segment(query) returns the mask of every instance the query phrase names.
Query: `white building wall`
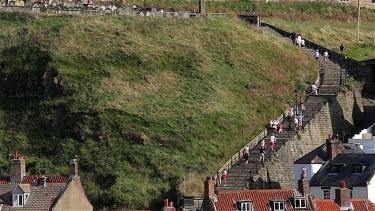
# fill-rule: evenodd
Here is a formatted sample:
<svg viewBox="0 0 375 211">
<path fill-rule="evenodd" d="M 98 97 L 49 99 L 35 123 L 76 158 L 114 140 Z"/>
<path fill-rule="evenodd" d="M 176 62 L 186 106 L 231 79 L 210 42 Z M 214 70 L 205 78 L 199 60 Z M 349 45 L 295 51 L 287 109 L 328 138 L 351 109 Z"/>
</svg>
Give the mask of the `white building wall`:
<svg viewBox="0 0 375 211">
<path fill-rule="evenodd" d="M 368 185 L 367 193 L 368 195 L 368 199 L 374 203 L 375 203 L 375 176 L 374 176 Z"/>
<path fill-rule="evenodd" d="M 370 191 L 370 188 L 366 187 L 354 187 L 352 190 L 352 198 L 356 198 L 367 199 L 371 200 L 373 202 L 375 196 L 374 194 L 375 192 L 374 191 L 375 185 L 372 185 L 372 189 Z M 317 199 L 322 199 L 324 198 L 323 191 L 320 186 L 313 186 L 315 187 L 310 187 L 310 191 L 313 196 Z M 330 190 L 330 199 L 335 199 L 335 190 L 340 188 L 338 187 L 331 187 Z"/>
<path fill-rule="evenodd" d="M 315 173 L 321 168 L 322 164 L 294 164 L 294 175 L 295 187 L 297 190 L 298 186 L 298 180 L 301 178 L 302 168 L 306 168 L 307 179 L 310 180 Z"/>
</svg>

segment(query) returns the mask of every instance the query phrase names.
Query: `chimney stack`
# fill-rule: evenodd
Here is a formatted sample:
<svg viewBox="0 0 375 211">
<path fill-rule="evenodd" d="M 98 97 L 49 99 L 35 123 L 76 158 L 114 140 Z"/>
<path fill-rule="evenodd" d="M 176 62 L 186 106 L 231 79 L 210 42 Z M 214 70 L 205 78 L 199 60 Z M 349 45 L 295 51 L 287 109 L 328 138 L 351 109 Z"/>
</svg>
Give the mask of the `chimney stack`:
<svg viewBox="0 0 375 211">
<path fill-rule="evenodd" d="M 45 177 L 44 175 L 38 178 L 38 185 L 41 186 L 45 187 L 47 184 L 47 177 Z"/>
<path fill-rule="evenodd" d="M 336 189 L 336 200 L 335 198 L 336 203 L 340 206 L 341 209 L 349 209 L 351 206 L 351 190 L 347 188 L 346 189 L 346 184 L 344 181 L 340 181 L 340 189 Z"/>
<path fill-rule="evenodd" d="M 72 176 L 78 176 L 78 164 L 77 159 L 71 159 L 70 162 L 70 170 L 69 175 Z"/>
<path fill-rule="evenodd" d="M 326 141 L 326 146 L 327 152 L 329 156 L 329 157 L 332 161 L 338 154 L 342 154 L 343 152 L 342 146 L 342 142 L 340 140 L 336 139 L 332 140 L 328 139 Z"/>
<path fill-rule="evenodd" d="M 18 154 L 18 152 L 17 151 L 13 159 L 11 160 L 10 165 L 10 182 L 13 183 L 20 183 L 25 175 L 26 175 L 26 165 L 22 155 Z"/>
<path fill-rule="evenodd" d="M 309 180 L 307 178 L 306 168 L 302 168 L 301 178 L 302 179 L 298 180 L 298 188 L 301 194 L 306 197 L 310 195 Z"/>
<path fill-rule="evenodd" d="M 163 206 L 162 211 L 176 211 L 176 209 L 173 205 L 173 202 L 169 202 L 168 198 L 167 200 L 166 198 L 164 201 L 164 208 Z"/>
<path fill-rule="evenodd" d="M 211 178 L 213 177 L 207 177 L 206 181 L 204 183 L 204 197 L 211 198 L 216 196 L 215 193 L 215 181 Z"/>
</svg>

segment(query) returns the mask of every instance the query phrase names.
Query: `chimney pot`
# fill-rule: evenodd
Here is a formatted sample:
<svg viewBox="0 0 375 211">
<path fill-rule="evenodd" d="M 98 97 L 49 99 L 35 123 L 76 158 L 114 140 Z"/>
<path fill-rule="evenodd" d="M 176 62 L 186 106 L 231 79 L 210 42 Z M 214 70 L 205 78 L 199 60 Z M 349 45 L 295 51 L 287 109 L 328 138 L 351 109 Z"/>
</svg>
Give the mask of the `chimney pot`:
<svg viewBox="0 0 375 211">
<path fill-rule="evenodd" d="M 165 199 L 164 202 L 164 207 L 168 207 L 168 203 L 169 205 L 168 200 L 169 199 Z"/>
<path fill-rule="evenodd" d="M 70 162 L 70 170 L 69 175 L 72 176 L 78 176 L 78 164 L 77 159 L 71 159 Z"/>
<path fill-rule="evenodd" d="M 311 194 L 310 193 L 309 180 L 307 179 L 306 168 L 302 168 L 301 178 L 302 179 L 298 180 L 298 188 L 301 193 L 303 196 L 307 196 Z"/>
</svg>

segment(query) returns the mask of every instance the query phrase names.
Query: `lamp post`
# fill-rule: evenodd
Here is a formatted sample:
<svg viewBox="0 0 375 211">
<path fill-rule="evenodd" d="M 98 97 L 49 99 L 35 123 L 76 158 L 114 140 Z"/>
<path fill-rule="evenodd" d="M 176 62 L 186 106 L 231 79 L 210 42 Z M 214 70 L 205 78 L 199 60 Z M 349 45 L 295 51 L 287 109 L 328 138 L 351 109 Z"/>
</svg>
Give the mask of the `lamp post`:
<svg viewBox="0 0 375 211">
<path fill-rule="evenodd" d="M 296 90 L 294 91 L 295 101 L 295 105 L 294 112 L 296 117 L 297 115 L 297 105 L 298 101 L 297 103 L 298 98 L 297 100 L 298 94 L 298 90 Z"/>
<path fill-rule="evenodd" d="M 359 30 L 360 24 L 360 0 L 358 0 L 358 12 L 357 16 L 358 14 L 357 19 L 357 42 L 359 42 L 360 37 L 359 33 L 360 34 Z"/>
</svg>

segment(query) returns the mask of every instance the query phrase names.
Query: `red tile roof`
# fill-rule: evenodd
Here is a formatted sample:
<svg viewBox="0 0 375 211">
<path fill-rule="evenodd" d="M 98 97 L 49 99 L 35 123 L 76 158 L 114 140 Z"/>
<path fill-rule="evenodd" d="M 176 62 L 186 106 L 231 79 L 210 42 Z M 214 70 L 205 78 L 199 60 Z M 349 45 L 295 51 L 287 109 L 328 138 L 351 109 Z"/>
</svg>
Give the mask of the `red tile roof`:
<svg viewBox="0 0 375 211">
<path fill-rule="evenodd" d="M 68 179 L 68 176 L 66 175 L 55 174 L 53 175 L 45 175 L 43 176 L 47 177 L 47 183 L 67 183 Z M 38 178 L 42 177 L 38 175 L 33 175 L 31 176 L 27 176 L 23 177 L 22 184 L 30 184 L 37 183 L 38 179 Z"/>
<path fill-rule="evenodd" d="M 333 200 L 329 199 L 314 199 L 315 207 L 316 205 L 316 210 L 321 211 L 333 211 L 340 210 L 340 208 L 337 203 Z"/>
<path fill-rule="evenodd" d="M 267 190 L 240 190 L 236 191 L 232 190 L 222 190 L 217 193 L 218 200 L 215 204 L 217 210 L 222 211 L 235 211 L 236 209 L 234 205 L 235 201 L 246 200 L 251 200 L 253 204 L 255 210 L 270 210 L 268 203 L 271 200 L 280 200 L 284 201 L 288 211 L 295 210 L 291 204 L 289 199 L 292 197 L 297 197 L 302 195 L 294 189 L 269 189 Z M 308 205 L 309 209 L 307 210 L 312 210 Z M 308 199 L 307 202 L 308 204 Z"/>
<path fill-rule="evenodd" d="M 351 199 L 352 205 L 353 203 L 354 210 L 363 211 L 361 210 L 366 211 L 364 210 L 369 211 L 375 211 L 375 204 L 369 200 L 367 199 Z"/>
<path fill-rule="evenodd" d="M 314 201 L 316 208 L 317 211 L 340 211 L 340 207 L 338 205 L 334 200 L 328 199 L 314 199 Z M 371 200 L 365 199 L 351 199 L 352 204 L 355 211 L 375 211 L 375 204 L 370 201 Z"/>
</svg>

